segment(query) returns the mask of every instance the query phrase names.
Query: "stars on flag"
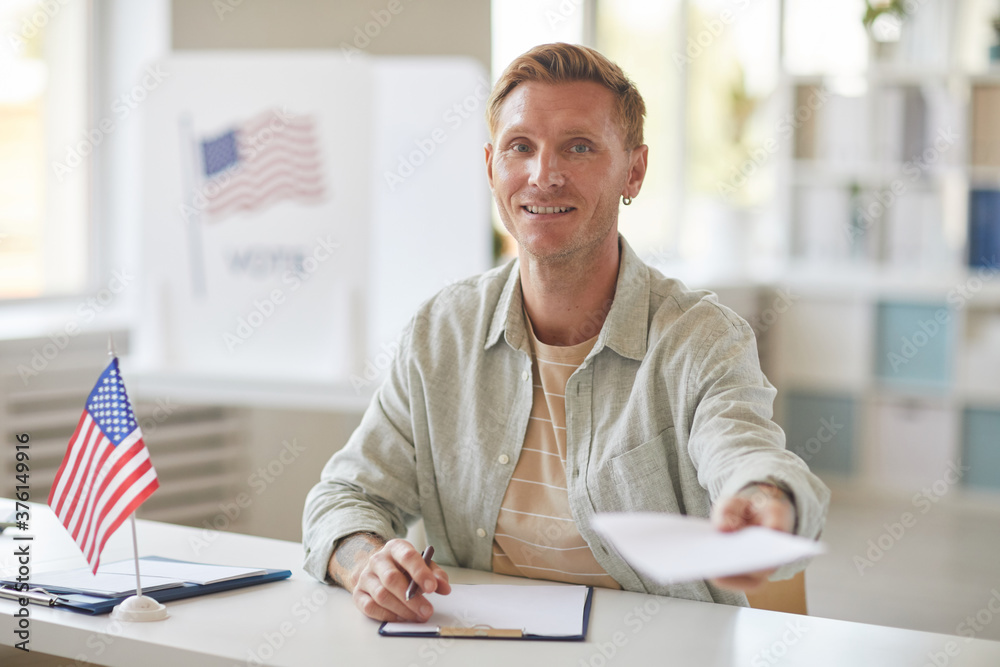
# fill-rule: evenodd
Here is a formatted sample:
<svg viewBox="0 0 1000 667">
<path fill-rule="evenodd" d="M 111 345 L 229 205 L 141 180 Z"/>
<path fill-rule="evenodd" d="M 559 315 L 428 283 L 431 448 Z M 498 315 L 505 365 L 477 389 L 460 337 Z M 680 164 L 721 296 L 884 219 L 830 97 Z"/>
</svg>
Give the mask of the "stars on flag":
<svg viewBox="0 0 1000 667">
<path fill-rule="evenodd" d="M 129 435 L 137 426 L 134 414 L 125 390 L 124 383 L 116 369 L 109 368 L 102 376 L 88 398 L 87 409 L 100 428 L 112 442 L 116 445 Z"/>
</svg>

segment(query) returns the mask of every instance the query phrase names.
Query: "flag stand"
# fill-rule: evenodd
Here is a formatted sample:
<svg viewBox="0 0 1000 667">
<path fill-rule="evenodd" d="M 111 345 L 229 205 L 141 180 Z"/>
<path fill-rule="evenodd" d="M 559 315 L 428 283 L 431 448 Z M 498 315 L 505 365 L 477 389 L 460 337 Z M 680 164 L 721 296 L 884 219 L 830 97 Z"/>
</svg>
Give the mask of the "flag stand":
<svg viewBox="0 0 1000 667">
<path fill-rule="evenodd" d="M 162 620 L 168 617 L 166 606 L 151 598 L 142 594 L 140 578 L 136 533 L 135 517 L 133 513 L 130 517 L 132 529 L 133 549 L 135 562 L 136 584 L 136 595 L 127 598 L 113 609 L 111 617 L 120 621 L 145 622 Z"/>
</svg>

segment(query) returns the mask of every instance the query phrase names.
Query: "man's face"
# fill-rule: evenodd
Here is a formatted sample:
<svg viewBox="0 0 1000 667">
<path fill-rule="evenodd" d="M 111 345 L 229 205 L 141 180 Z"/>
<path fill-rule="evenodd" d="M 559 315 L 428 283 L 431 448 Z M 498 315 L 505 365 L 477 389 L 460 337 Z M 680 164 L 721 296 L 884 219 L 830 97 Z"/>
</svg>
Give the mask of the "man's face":
<svg viewBox="0 0 1000 667">
<path fill-rule="evenodd" d="M 503 222 L 522 250 L 539 259 L 565 259 L 599 246 L 612 234 L 617 235 L 618 202 L 622 195 L 636 196 L 645 172 L 646 146 L 626 151 L 615 111 L 613 92 L 598 84 L 587 80 L 553 85 L 536 82 L 520 83 L 505 99 L 498 114 L 494 143 L 485 146 L 488 178 Z"/>
</svg>

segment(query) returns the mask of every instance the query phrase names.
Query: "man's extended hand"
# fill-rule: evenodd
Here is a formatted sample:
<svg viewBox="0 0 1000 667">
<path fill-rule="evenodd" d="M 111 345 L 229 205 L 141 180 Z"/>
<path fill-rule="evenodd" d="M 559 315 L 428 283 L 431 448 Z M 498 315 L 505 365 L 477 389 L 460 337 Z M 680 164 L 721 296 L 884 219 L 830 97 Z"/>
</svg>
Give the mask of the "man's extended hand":
<svg viewBox="0 0 1000 667">
<path fill-rule="evenodd" d="M 723 532 L 731 532 L 749 526 L 759 526 L 790 533 L 794 532 L 796 520 L 795 507 L 785 492 L 773 485 L 760 483 L 747 486 L 735 495 L 718 502 L 713 509 L 711 519 L 713 524 Z M 712 582 L 721 587 L 744 591 L 752 591 L 763 585 L 775 570 L 767 570 L 716 579 Z"/>
<path fill-rule="evenodd" d="M 386 542 L 373 533 L 356 533 L 343 539 L 332 556 L 328 569 L 331 579 L 352 593 L 354 604 L 366 615 L 379 621 L 425 621 L 433 612 L 433 606 L 421 595 L 414 596 L 408 603 L 405 599 L 405 593 L 411 579 L 417 581 L 423 593 L 447 594 L 451 592 L 447 574 L 434 562 L 428 567 L 415 547 L 405 540 L 396 539 Z"/>
</svg>

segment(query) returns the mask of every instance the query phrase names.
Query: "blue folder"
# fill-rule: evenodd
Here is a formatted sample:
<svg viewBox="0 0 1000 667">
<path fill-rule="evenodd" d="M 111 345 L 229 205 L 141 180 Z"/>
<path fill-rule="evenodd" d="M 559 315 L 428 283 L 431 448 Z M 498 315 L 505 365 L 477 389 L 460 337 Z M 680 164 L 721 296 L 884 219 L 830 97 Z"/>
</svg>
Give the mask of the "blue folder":
<svg viewBox="0 0 1000 667">
<path fill-rule="evenodd" d="M 152 591 L 143 591 L 144 595 L 154 599 L 161 603 L 256 585 L 289 578 L 291 574 L 291 570 L 267 569 L 263 574 L 206 584 L 185 583 L 181 586 Z M 53 607 L 86 614 L 97 615 L 109 613 L 130 595 L 119 597 L 101 597 L 85 594 L 67 588 L 46 587 L 44 593 L 35 592 L 32 601 Z M 139 560 L 154 561 L 189 562 L 154 556 L 146 556 Z M 13 585 L 12 581 L 0 580 L 0 586 Z"/>
</svg>

